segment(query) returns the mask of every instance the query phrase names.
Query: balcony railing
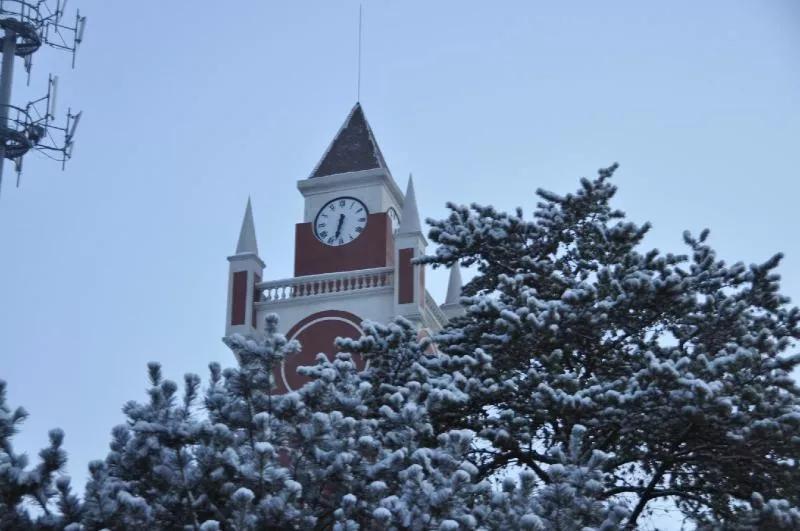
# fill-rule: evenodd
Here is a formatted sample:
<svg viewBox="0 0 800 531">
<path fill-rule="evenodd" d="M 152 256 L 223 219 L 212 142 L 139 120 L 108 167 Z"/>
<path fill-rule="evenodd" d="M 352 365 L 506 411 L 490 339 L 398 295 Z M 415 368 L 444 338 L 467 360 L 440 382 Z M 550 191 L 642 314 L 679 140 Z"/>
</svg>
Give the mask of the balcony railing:
<svg viewBox="0 0 800 531">
<path fill-rule="evenodd" d="M 261 282 L 255 286 L 262 294 L 262 301 L 271 302 L 329 294 L 377 289 L 393 286 L 393 268 L 387 267 L 326 274 L 310 275 L 280 280 Z"/>
</svg>

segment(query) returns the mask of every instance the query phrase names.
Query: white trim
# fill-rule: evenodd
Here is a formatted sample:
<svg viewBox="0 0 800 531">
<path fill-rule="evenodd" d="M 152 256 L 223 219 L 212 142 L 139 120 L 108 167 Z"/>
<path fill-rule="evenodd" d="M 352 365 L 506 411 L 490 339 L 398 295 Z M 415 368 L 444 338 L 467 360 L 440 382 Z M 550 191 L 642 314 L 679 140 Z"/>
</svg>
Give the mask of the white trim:
<svg viewBox="0 0 800 531">
<path fill-rule="evenodd" d="M 257 254 L 250 252 L 243 253 L 232 255 L 226 258 L 230 262 L 240 262 L 242 261 L 253 260 L 260 265 L 261 269 L 265 269 L 265 263 Z"/>
<path fill-rule="evenodd" d="M 357 187 L 384 182 L 389 190 L 398 206 L 402 207 L 404 200 L 404 195 L 390 173 L 385 168 L 376 168 L 305 179 L 297 181 L 297 187 L 303 196 L 315 195 L 335 190 L 345 192 L 348 187 Z"/>
<path fill-rule="evenodd" d="M 256 285 L 261 294 L 260 299 L 256 304 L 256 308 L 260 308 L 301 301 L 317 301 L 327 299 L 345 298 L 357 294 L 371 294 L 385 290 L 392 290 L 394 285 L 394 267 L 381 267 L 367 269 L 302 276 L 279 280 L 261 282 Z"/>
<path fill-rule="evenodd" d="M 394 267 L 379 267 L 377 268 L 371 268 L 309 275 L 299 276 L 276 280 L 268 281 L 263 281 L 257 284 L 258 289 L 266 289 L 288 285 L 302 284 L 316 281 L 335 280 L 344 277 L 349 277 L 371 275 L 376 275 L 384 273 L 393 273 Z"/>
<path fill-rule="evenodd" d="M 261 309 L 268 308 L 277 311 L 281 306 L 302 305 L 323 301 L 339 299 L 343 299 L 354 296 L 362 296 L 366 294 L 379 294 L 383 292 L 394 292 L 393 285 L 388 285 L 374 288 L 366 288 L 358 290 L 336 292 L 273 300 L 263 300 L 256 303 L 256 308 Z"/>
</svg>

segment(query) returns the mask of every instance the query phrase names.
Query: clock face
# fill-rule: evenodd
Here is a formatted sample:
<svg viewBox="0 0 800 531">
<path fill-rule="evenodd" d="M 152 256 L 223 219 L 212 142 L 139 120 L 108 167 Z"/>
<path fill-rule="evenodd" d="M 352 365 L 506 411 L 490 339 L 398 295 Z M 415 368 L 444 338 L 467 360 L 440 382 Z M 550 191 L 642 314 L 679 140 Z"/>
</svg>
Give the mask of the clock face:
<svg viewBox="0 0 800 531">
<path fill-rule="evenodd" d="M 396 234 L 397 230 L 398 230 L 400 221 L 399 216 L 397 212 L 393 207 L 389 207 L 387 211 L 387 215 L 389 216 L 391 224 L 393 234 Z"/>
<path fill-rule="evenodd" d="M 314 231 L 317 238 L 327 245 L 335 246 L 344 245 L 358 238 L 367 226 L 368 211 L 365 205 L 357 199 L 352 197 L 339 197 L 328 202 L 319 210 L 314 223 Z"/>
</svg>

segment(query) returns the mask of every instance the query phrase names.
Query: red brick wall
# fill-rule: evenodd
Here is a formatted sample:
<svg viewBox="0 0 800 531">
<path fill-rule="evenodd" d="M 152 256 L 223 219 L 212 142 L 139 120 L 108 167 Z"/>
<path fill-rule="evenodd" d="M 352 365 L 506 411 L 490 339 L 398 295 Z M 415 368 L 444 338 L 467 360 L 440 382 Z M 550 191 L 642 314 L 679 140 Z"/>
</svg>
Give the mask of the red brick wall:
<svg viewBox="0 0 800 531">
<path fill-rule="evenodd" d="M 314 234 L 312 223 L 301 223 L 296 225 L 295 253 L 295 276 L 299 276 L 382 267 L 392 264 L 391 225 L 386 212 L 369 214 L 366 228 L 361 236 L 347 244 L 339 246 L 328 246 L 319 241 Z"/>
<path fill-rule="evenodd" d="M 256 304 L 259 300 L 260 296 L 260 292 L 257 290 L 255 285 L 261 282 L 261 278 L 259 274 L 254 274 L 253 296 L 252 305 L 252 321 L 251 319 L 252 326 L 257 328 L 258 324 L 256 321 L 256 314 L 257 316 L 256 308 Z"/>
<path fill-rule="evenodd" d="M 247 277 L 248 275 L 246 271 L 241 271 L 233 273 L 232 300 L 231 325 L 241 325 L 245 323 L 245 319 L 247 303 Z"/>
<path fill-rule="evenodd" d="M 411 261 L 414 257 L 414 249 L 410 248 L 399 249 L 398 258 L 399 263 L 398 266 L 399 283 L 398 296 L 398 304 L 414 303 L 414 289 L 413 266 Z"/>
<path fill-rule="evenodd" d="M 333 310 L 329 310 L 310 315 L 293 326 L 287 334 L 287 338 L 299 340 L 303 348 L 300 352 L 285 360 L 283 369 L 286 379 L 291 389 L 297 389 L 309 380 L 296 372 L 297 367 L 313 365 L 318 353 L 325 353 L 331 360 L 337 350 L 334 343 L 337 337 L 357 338 L 361 336 L 360 324 L 361 319 L 357 316 L 348 312 Z M 278 393 L 284 393 L 288 391 L 284 384 L 284 380 L 279 367 L 274 374 Z M 358 369 L 364 369 L 365 363 L 361 356 L 354 356 L 354 361 Z"/>
</svg>

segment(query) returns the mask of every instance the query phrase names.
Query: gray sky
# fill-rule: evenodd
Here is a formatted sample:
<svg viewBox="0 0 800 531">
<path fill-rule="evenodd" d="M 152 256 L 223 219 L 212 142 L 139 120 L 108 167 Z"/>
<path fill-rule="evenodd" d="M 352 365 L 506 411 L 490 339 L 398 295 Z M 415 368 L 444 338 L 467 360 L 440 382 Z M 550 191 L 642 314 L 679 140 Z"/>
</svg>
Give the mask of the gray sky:
<svg viewBox="0 0 800 531">
<path fill-rule="evenodd" d="M 292 275 L 293 225 L 302 219 L 302 201 L 295 182 L 308 176 L 355 101 L 357 1 L 240 2 L 235 8 L 211 1 L 72 1 L 90 18 L 76 71 L 68 71 L 68 57 L 49 51 L 39 53 L 29 89 L 19 68 L 14 101 L 43 89 L 48 71 L 62 74 L 59 103 L 85 110 L 74 158 L 64 173 L 42 157 L 29 157 L 20 191 L 4 182 L 0 208 L 0 375 L 9 382 L 10 403 L 24 405 L 32 414 L 15 444 L 32 454 L 45 444 L 47 428 L 64 427 L 71 473 L 82 485 L 88 460 L 105 456 L 111 427 L 124 420 L 119 409 L 127 399 L 145 400 L 146 361 L 161 360 L 167 375 L 178 380 L 189 370 L 205 376 L 208 361 L 234 362 L 222 343 L 227 285 L 227 256 L 233 252 L 247 196 L 252 194 L 257 233 L 268 280 Z M 598 168 L 619 160 L 617 205 L 636 221 L 655 224 L 646 244 L 668 251 L 682 251 L 681 231 L 712 228 L 712 241 L 726 261 L 760 261 L 782 249 L 785 293 L 800 301 L 800 254 L 795 209 L 800 188 L 800 3 L 795 1 L 551 2 L 365 1 L 362 104 L 400 187 L 413 171 L 422 216 L 443 216 L 445 201 L 490 203 L 505 209 L 534 207 L 537 186 L 568 193 Z M 441 298 L 446 288 L 443 273 L 432 273 L 431 292 Z"/>
</svg>

